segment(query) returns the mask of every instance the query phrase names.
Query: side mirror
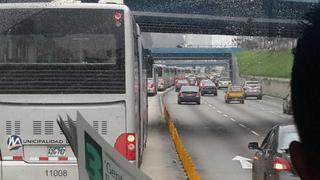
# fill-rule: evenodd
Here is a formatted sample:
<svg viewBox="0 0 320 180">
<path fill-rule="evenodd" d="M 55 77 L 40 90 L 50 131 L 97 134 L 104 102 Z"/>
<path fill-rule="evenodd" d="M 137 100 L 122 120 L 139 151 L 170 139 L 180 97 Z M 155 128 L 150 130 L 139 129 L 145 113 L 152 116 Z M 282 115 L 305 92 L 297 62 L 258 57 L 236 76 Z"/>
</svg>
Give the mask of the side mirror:
<svg viewBox="0 0 320 180">
<path fill-rule="evenodd" d="M 248 149 L 253 150 L 261 150 L 261 149 L 258 144 L 258 142 L 250 142 L 248 145 Z"/>
</svg>

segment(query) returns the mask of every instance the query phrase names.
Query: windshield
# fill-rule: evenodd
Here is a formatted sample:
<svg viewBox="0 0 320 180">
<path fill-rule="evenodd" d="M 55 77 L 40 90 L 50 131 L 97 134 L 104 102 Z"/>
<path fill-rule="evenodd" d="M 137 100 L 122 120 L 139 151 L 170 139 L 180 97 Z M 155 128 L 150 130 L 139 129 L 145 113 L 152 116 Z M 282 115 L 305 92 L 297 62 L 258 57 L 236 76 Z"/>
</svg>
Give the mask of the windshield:
<svg viewBox="0 0 320 180">
<path fill-rule="evenodd" d="M 17 63 L 30 64 L 34 63 L 41 64 L 67 63 L 88 64 L 96 63 L 111 64 L 123 64 L 124 60 L 124 49 L 123 26 L 117 26 L 112 17 L 116 11 L 112 10 L 108 10 L 68 9 L 26 9 L 20 10 L 2 9 L 0 11 L 1 17 L 11 17 L 6 19 L 0 18 L 0 26 L 0 63 Z"/>
</svg>

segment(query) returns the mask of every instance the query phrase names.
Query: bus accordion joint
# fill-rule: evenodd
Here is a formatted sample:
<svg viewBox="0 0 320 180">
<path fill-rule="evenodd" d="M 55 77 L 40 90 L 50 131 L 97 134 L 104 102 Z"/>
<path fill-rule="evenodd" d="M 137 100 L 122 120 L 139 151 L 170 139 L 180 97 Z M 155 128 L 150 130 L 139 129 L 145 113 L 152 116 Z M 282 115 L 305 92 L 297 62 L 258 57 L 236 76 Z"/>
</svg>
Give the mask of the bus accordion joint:
<svg viewBox="0 0 320 180">
<path fill-rule="evenodd" d="M 134 133 L 123 133 L 118 137 L 114 146 L 115 149 L 123 156 L 128 160 L 132 160 L 130 161 L 136 160 L 136 134 Z"/>
</svg>

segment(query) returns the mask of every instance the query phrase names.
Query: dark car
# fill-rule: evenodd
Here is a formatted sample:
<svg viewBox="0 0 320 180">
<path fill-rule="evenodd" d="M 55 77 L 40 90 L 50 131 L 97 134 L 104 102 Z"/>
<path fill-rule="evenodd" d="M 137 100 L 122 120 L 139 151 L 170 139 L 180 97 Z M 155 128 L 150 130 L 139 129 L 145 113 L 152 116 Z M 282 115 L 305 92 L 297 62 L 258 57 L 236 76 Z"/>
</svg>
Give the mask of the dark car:
<svg viewBox="0 0 320 180">
<path fill-rule="evenodd" d="M 178 92 L 179 92 L 182 86 L 184 86 L 189 85 L 188 81 L 184 79 L 185 80 L 178 80 L 175 86 L 175 91 Z"/>
<path fill-rule="evenodd" d="M 289 93 L 283 100 L 283 106 L 282 104 L 283 108 L 283 113 L 290 114 L 294 113 L 292 112 L 292 108 L 291 95 L 291 94 Z"/>
<path fill-rule="evenodd" d="M 260 146 L 259 146 L 257 142 L 253 142 L 249 143 L 248 148 L 252 150 L 258 150 L 253 158 L 252 175 L 252 180 L 298 180 L 300 179 L 295 171 L 292 166 L 288 150 L 289 146 L 292 141 L 299 141 L 298 134 L 294 125 L 290 124 L 291 125 L 278 125 L 272 128 L 267 135 Z"/>
<path fill-rule="evenodd" d="M 212 82 L 206 82 L 202 84 L 201 89 L 201 94 L 202 96 L 206 94 L 214 94 L 212 95 L 217 96 L 217 89 L 216 85 Z"/>
<path fill-rule="evenodd" d="M 197 86 L 182 86 L 178 94 L 178 96 L 177 100 L 178 104 L 181 104 L 183 102 L 197 102 L 195 103 L 200 104 L 200 96 L 199 87 Z"/>
</svg>

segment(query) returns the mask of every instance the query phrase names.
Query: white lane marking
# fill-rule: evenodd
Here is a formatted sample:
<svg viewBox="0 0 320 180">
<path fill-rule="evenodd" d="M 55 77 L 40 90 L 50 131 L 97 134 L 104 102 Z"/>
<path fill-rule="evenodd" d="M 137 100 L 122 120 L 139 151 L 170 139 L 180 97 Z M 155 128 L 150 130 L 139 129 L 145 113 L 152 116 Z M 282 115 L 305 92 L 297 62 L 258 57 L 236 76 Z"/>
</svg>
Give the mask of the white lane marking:
<svg viewBox="0 0 320 180">
<path fill-rule="evenodd" d="M 228 115 L 227 114 L 223 114 L 224 117 L 228 117 Z"/>
<path fill-rule="evenodd" d="M 205 104 L 208 104 L 206 103 L 208 102 L 204 101 Z"/>
<path fill-rule="evenodd" d="M 207 105 L 210 107 L 212 107 L 212 105 L 210 104 Z"/>
<path fill-rule="evenodd" d="M 242 126 L 240 127 L 246 128 L 246 126 L 240 123 L 239 122 L 239 126 Z"/>
<path fill-rule="evenodd" d="M 231 121 L 235 122 L 236 120 L 234 118 L 230 118 Z"/>
<path fill-rule="evenodd" d="M 245 169 L 252 169 L 252 163 L 248 161 L 252 161 L 251 159 L 240 156 L 236 156 L 231 160 L 235 161 L 239 161 L 241 165 L 242 168 Z"/>
<path fill-rule="evenodd" d="M 252 130 L 251 129 L 251 133 L 252 133 L 257 136 L 258 136 L 260 135 L 256 132 Z"/>
<path fill-rule="evenodd" d="M 223 113 L 219 110 L 217 110 L 218 113 Z"/>
<path fill-rule="evenodd" d="M 217 108 L 213 106 L 212 108 L 215 109 Z"/>
</svg>

